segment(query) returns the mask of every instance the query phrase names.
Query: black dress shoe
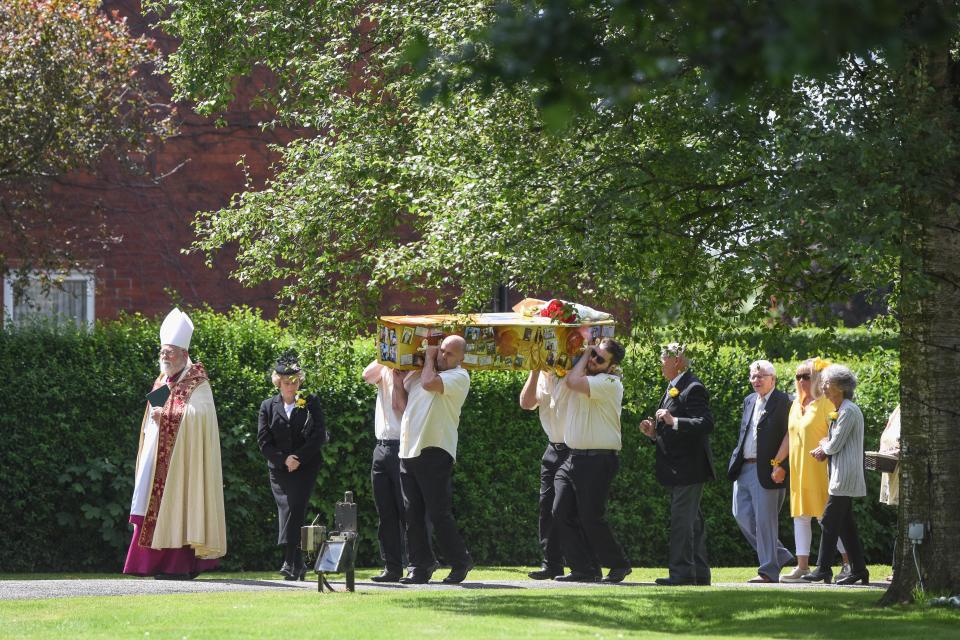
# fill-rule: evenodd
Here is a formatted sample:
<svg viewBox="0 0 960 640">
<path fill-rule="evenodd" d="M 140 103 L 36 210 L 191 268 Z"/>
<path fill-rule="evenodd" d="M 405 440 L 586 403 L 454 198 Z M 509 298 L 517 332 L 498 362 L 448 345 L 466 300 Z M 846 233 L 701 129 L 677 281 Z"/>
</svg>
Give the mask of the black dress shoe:
<svg viewBox="0 0 960 640">
<path fill-rule="evenodd" d="M 697 586 L 710 586 L 711 584 L 711 579 L 709 578 L 701 578 L 699 577 L 695 579 L 695 583 L 693 583 Z"/>
<path fill-rule="evenodd" d="M 632 569 L 629 567 L 621 567 L 619 568 L 611 568 L 608 572 L 607 576 L 601 579 L 601 582 L 610 583 L 619 583 L 623 581 L 628 574 L 632 573 Z"/>
<path fill-rule="evenodd" d="M 657 578 L 655 581 L 656 584 L 662 586 L 694 586 L 698 585 L 697 579 L 692 578 L 684 579 L 680 579 L 669 577 L 665 578 Z M 705 584 L 699 586 L 709 586 L 709 580 L 705 580 Z"/>
<path fill-rule="evenodd" d="M 371 581 L 380 583 L 393 582 L 399 582 L 402 576 L 400 572 L 384 569 L 381 574 L 371 577 Z"/>
<path fill-rule="evenodd" d="M 568 574 L 554 577 L 554 581 L 565 582 L 582 582 L 587 583 L 598 582 L 600 578 L 599 576 L 595 574 L 576 571 L 572 571 Z"/>
<path fill-rule="evenodd" d="M 532 571 L 527 574 L 530 579 L 537 580 L 549 580 L 563 575 L 563 569 L 544 566 L 540 570 Z"/>
<path fill-rule="evenodd" d="M 295 580 L 296 578 L 295 572 L 294 568 L 291 563 L 285 561 L 279 571 L 279 573 L 283 576 L 285 580 Z"/>
<path fill-rule="evenodd" d="M 441 581 L 445 584 L 458 584 L 464 581 L 470 571 L 475 565 L 471 563 L 463 567 L 451 569 L 451 572 Z"/>
<path fill-rule="evenodd" d="M 842 585 L 852 585 L 860 582 L 864 585 L 868 585 L 870 581 L 869 571 L 865 569 L 865 570 L 859 572 L 851 571 L 844 577 L 838 577 L 835 584 Z"/>
<path fill-rule="evenodd" d="M 803 576 L 803 580 L 809 582 L 822 582 L 826 584 L 830 583 L 833 577 L 832 570 L 828 569 L 821 569 L 819 568 L 815 571 L 807 574 Z"/>
<path fill-rule="evenodd" d="M 398 582 L 402 584 L 425 584 L 429 582 L 433 574 L 433 570 L 423 570 L 411 569 L 406 576 L 399 579 Z"/>
</svg>

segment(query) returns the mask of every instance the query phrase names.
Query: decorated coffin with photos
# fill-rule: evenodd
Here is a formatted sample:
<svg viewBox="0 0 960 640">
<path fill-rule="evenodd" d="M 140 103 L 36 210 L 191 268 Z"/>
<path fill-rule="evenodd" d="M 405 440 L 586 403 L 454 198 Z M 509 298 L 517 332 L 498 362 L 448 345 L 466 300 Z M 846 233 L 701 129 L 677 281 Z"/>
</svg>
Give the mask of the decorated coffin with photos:
<svg viewBox="0 0 960 640">
<path fill-rule="evenodd" d="M 514 370 L 553 369 L 560 371 L 570 369 L 585 345 L 598 343 L 602 338 L 614 336 L 615 321 L 610 315 L 584 306 L 557 300 L 545 301 L 534 299 L 526 299 L 514 307 L 512 312 L 453 315 L 382 316 L 378 321 L 377 342 L 378 362 L 392 368 L 406 370 L 422 368 L 427 344 L 436 344 L 448 335 L 460 335 L 466 340 L 466 350 L 462 367 L 473 370 Z"/>
</svg>

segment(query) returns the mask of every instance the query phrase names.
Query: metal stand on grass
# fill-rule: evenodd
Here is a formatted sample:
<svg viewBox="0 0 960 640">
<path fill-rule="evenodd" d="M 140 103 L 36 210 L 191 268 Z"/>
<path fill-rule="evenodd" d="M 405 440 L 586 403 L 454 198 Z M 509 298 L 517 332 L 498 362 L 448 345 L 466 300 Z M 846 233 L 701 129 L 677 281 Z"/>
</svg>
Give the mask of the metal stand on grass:
<svg viewBox="0 0 960 640">
<path fill-rule="evenodd" d="M 328 591 L 335 591 L 326 578 L 327 573 L 345 573 L 346 591 L 355 592 L 355 547 L 357 539 L 357 506 L 353 500 L 353 493 L 347 490 L 343 502 L 336 503 L 335 512 L 335 530 L 330 532 L 330 537 L 326 540 L 326 532 L 324 527 L 311 526 L 302 528 L 301 545 L 305 553 L 317 553 L 314 569 L 318 576 L 318 592 L 322 594 L 325 586 Z"/>
</svg>

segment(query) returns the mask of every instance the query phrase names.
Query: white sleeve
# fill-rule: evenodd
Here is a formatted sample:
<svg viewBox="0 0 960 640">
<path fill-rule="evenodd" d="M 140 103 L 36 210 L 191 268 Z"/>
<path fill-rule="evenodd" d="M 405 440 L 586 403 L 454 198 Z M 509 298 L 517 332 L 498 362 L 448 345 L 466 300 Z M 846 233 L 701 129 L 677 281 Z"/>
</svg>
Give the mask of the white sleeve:
<svg viewBox="0 0 960 640">
<path fill-rule="evenodd" d="M 438 375 L 441 379 L 444 386 L 443 395 L 449 397 L 462 403 L 465 400 L 469 390 L 470 382 L 469 374 L 463 368 L 459 368 L 439 372 Z"/>
<path fill-rule="evenodd" d="M 621 405 L 623 394 L 623 385 L 617 377 L 610 375 L 586 376 L 590 389 L 590 401 L 604 402 L 616 407 Z"/>
</svg>

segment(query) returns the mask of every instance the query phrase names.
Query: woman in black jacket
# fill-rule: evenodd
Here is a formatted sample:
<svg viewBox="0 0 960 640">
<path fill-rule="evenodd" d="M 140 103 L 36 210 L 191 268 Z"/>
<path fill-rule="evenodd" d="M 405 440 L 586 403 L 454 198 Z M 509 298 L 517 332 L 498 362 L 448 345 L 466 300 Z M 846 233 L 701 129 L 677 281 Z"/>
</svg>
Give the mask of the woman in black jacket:
<svg viewBox="0 0 960 640">
<path fill-rule="evenodd" d="M 320 449 L 327 440 L 322 409 L 318 397 L 302 392 L 300 388 L 306 376 L 294 354 L 286 354 L 277 361 L 272 378 L 280 393 L 264 401 L 260 407 L 257 439 L 260 450 L 268 462 L 270 484 L 278 509 L 279 531 L 278 544 L 284 546 L 284 561 L 280 571 L 286 580 L 302 580 L 307 572 L 299 546 L 300 532 L 321 462 Z"/>
</svg>

